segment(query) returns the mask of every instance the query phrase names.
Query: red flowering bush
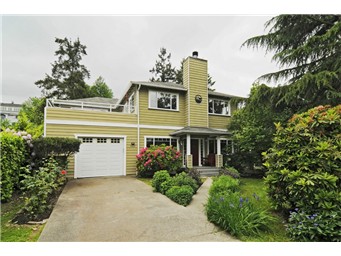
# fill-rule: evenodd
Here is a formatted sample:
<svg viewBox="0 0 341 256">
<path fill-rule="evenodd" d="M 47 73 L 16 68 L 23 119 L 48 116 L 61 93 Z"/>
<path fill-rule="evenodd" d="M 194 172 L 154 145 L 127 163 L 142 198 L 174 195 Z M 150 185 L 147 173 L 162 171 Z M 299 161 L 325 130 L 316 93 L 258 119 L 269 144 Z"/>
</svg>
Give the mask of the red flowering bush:
<svg viewBox="0 0 341 256">
<path fill-rule="evenodd" d="M 182 166 L 182 161 L 181 152 L 176 150 L 174 147 L 163 144 L 159 146 L 154 146 L 142 148 L 136 156 L 137 160 L 137 168 L 138 176 L 143 177 L 152 177 L 156 171 L 163 170 L 167 170 L 171 174 L 175 174 Z"/>
</svg>

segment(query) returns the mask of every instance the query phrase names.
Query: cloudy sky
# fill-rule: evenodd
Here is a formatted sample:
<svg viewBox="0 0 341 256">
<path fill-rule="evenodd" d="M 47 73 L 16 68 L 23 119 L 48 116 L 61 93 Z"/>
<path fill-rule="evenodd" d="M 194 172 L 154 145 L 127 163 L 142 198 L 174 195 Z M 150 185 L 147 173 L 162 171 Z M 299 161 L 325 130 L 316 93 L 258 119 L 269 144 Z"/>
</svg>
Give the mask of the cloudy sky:
<svg viewBox="0 0 341 256">
<path fill-rule="evenodd" d="M 102 76 L 113 91 L 115 97 L 120 97 L 129 81 L 140 80 L 148 80 L 151 76 L 150 70 L 154 64 L 161 47 L 165 47 L 172 55 L 172 64 L 178 67 L 182 58 L 189 56 L 194 51 L 198 51 L 200 57 L 208 60 L 209 72 L 216 82 L 215 87 L 217 91 L 246 97 L 253 82 L 262 74 L 277 70 L 275 63 L 271 63 L 271 54 L 265 55 L 264 49 L 254 50 L 240 47 L 245 40 L 256 35 L 264 34 L 264 24 L 271 16 L 178 16 L 89 16 L 82 15 L 74 16 L 7 16 L 2 16 L 2 63 L 3 67 L 2 92 L 2 101 L 21 103 L 30 97 L 40 96 L 41 92 L 34 82 L 45 77 L 45 73 L 51 74 L 51 63 L 57 58 L 53 55 L 58 46 L 54 41 L 55 37 L 62 38 L 66 37 L 72 40 L 79 38 L 82 44 L 87 45 L 87 54 L 83 59 L 83 64 L 90 70 L 91 78 L 86 82 L 91 85 L 97 77 Z"/>
</svg>

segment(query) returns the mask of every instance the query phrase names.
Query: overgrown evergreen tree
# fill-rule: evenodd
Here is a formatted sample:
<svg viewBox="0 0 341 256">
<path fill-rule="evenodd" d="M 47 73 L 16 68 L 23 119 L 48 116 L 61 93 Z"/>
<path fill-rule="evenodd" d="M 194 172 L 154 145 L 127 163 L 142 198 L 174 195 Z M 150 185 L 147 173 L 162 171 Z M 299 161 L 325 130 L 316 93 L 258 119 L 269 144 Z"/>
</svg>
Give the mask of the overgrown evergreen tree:
<svg viewBox="0 0 341 256">
<path fill-rule="evenodd" d="M 232 117 L 229 129 L 233 132 L 235 143 L 239 145 L 240 162 L 250 166 L 262 163 L 261 153 L 271 147 L 275 127 L 273 123 L 278 122 L 284 123 L 295 113 L 299 113 L 319 105 L 338 105 L 341 101 L 341 15 L 280 15 L 268 21 L 265 26 L 270 29 L 268 34 L 254 37 L 244 42 L 243 46 L 256 48 L 263 47 L 269 52 L 274 52 L 273 58 L 281 67 L 280 71 L 263 75 L 258 80 L 285 82 L 284 86 L 270 87 L 263 85 L 256 86 L 251 89 L 250 97 L 246 101 L 246 106 Z"/>
<path fill-rule="evenodd" d="M 80 63 L 84 55 L 87 55 L 85 46 L 81 44 L 78 38 L 73 42 L 67 38 L 61 39 L 56 37 L 55 42 L 59 45 L 59 49 L 54 53 L 59 59 L 52 64 L 52 71 L 51 75 L 45 74 L 45 78 L 34 83 L 41 89 L 44 96 L 48 98 L 71 99 L 83 98 L 88 97 L 89 89 L 84 80 L 86 78 L 90 78 L 90 72 L 85 66 Z"/>
<path fill-rule="evenodd" d="M 277 82 L 283 80 L 287 83 L 274 90 L 271 96 L 273 100 L 277 102 L 277 105 L 289 105 L 295 107 L 300 112 L 315 106 L 328 104 L 335 105 L 341 102 L 341 15 L 279 15 L 269 20 L 264 26 L 271 29 L 268 34 L 254 37 L 249 39 L 243 43 L 243 46 L 252 47 L 256 48 L 261 47 L 265 48 L 267 52 L 274 52 L 273 60 L 279 64 L 282 69 L 280 71 L 263 75 L 259 78 L 269 81 L 273 80 Z"/>
</svg>

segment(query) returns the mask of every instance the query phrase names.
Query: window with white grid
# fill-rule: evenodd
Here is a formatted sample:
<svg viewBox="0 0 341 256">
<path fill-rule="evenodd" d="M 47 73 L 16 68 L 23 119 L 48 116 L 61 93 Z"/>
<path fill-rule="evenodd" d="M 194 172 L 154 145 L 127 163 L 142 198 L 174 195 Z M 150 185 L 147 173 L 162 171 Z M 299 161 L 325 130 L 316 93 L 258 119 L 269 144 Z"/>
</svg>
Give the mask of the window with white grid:
<svg viewBox="0 0 341 256">
<path fill-rule="evenodd" d="M 97 143 L 107 143 L 107 138 L 97 138 Z"/>
<path fill-rule="evenodd" d="M 120 143 L 121 141 L 121 139 L 117 138 L 111 138 L 111 143 Z"/>
<path fill-rule="evenodd" d="M 93 138 L 82 138 L 82 143 L 93 143 Z"/>
</svg>

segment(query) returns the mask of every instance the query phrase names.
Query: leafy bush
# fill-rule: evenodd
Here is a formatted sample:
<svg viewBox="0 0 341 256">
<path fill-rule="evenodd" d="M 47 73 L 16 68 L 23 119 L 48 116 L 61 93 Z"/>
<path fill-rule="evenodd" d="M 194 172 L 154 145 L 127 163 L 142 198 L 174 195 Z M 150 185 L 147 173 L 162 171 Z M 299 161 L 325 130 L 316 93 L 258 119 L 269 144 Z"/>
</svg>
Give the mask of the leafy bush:
<svg viewBox="0 0 341 256">
<path fill-rule="evenodd" d="M 184 186 L 174 186 L 169 189 L 166 193 L 166 196 L 175 202 L 181 205 L 186 206 L 189 204 L 192 199 L 194 192 L 191 186 L 187 185 L 182 185 Z"/>
<path fill-rule="evenodd" d="M 254 235 L 263 230 L 268 230 L 274 219 L 267 211 L 257 206 L 258 202 L 253 198 L 250 199 L 241 197 L 239 192 L 232 192 L 229 190 L 222 192 L 215 190 L 211 190 L 209 198 L 206 207 L 206 212 L 208 220 L 216 224 L 225 230 L 236 236 L 247 235 Z M 229 176 L 220 176 L 224 178 Z"/>
<path fill-rule="evenodd" d="M 22 186 L 21 188 L 24 194 L 25 200 L 25 204 L 20 214 L 26 215 L 27 220 L 40 218 L 39 216 L 49 210 L 50 204 L 49 200 L 54 193 L 66 182 L 66 171 L 59 167 L 57 163 L 52 157 L 44 162 L 44 167 L 40 167 L 39 170 L 34 171 L 33 175 L 28 167 L 24 168 L 26 174 L 23 174 L 24 178 L 21 182 Z"/>
<path fill-rule="evenodd" d="M 187 173 L 183 172 L 179 174 L 178 174 L 172 178 L 172 182 L 174 186 L 183 186 L 187 185 L 191 187 L 193 190 L 195 194 L 196 192 L 199 187 L 194 179 L 190 177 Z"/>
<path fill-rule="evenodd" d="M 219 175 L 225 175 L 225 176 L 227 175 L 232 177 L 236 179 L 239 179 L 240 178 L 240 174 L 239 174 L 238 170 L 233 167 L 228 166 L 224 166 L 219 172 Z"/>
<path fill-rule="evenodd" d="M 167 181 L 171 180 L 171 178 L 168 172 L 169 171 L 163 170 L 159 171 L 157 171 L 154 175 L 152 181 L 152 186 L 156 192 L 161 192 L 161 184 Z"/>
<path fill-rule="evenodd" d="M 329 106 L 319 106 L 299 115 L 295 115 L 290 119 L 285 127 L 279 124 L 276 125 L 277 131 L 274 138 L 274 146 L 266 153 L 264 153 L 265 165 L 268 169 L 266 180 L 270 197 L 275 207 L 287 213 L 291 210 L 298 208 L 307 214 L 317 212 L 322 216 L 330 216 L 331 212 L 337 212 L 335 219 L 340 219 L 341 211 L 341 127 L 341 105 L 332 108 Z M 305 240 L 309 235 L 303 232 L 295 232 L 294 238 L 300 240 Z M 328 233 L 332 229 L 329 225 L 319 226 L 322 232 Z M 294 223 L 300 218 L 291 218 L 292 225 L 297 225 L 300 223 Z M 334 230 L 333 234 L 328 237 L 337 237 L 339 231 Z M 313 229 L 310 235 L 318 239 Z M 324 223 L 329 223 L 326 219 Z"/>
<path fill-rule="evenodd" d="M 339 213 L 335 211 L 323 211 L 320 213 L 311 213 L 309 214 L 297 208 L 296 207 L 295 211 L 290 212 L 289 223 L 287 226 L 287 230 L 291 238 L 296 241 L 326 241 L 341 242 L 341 217 Z"/>
<path fill-rule="evenodd" d="M 233 178 L 229 176 L 219 176 L 213 183 L 210 188 L 209 193 L 212 194 L 216 194 L 224 192 L 235 192 L 239 190 L 239 184 L 240 184 L 239 180 Z"/>
<path fill-rule="evenodd" d="M 13 132 L 8 130 L 0 134 L 1 147 L 0 166 L 1 184 L 0 182 L 1 201 L 7 201 L 12 197 L 13 189 L 17 185 L 19 181 L 20 169 L 25 160 L 27 152 L 26 146 L 24 141 L 20 134 L 16 133 L 13 134 Z"/>
<path fill-rule="evenodd" d="M 171 146 L 166 146 L 164 143 L 160 146 L 152 146 L 149 148 L 142 148 L 139 154 L 136 155 L 137 161 L 137 168 L 138 176 L 143 177 L 153 177 L 154 173 L 160 170 L 167 170 L 171 174 L 175 174 L 180 167 L 182 166 L 182 162 L 181 153 Z"/>
<path fill-rule="evenodd" d="M 187 171 L 188 176 L 192 178 L 192 179 L 196 181 L 196 182 L 199 187 L 203 184 L 202 183 L 200 172 L 196 169 L 191 169 Z"/>
</svg>

